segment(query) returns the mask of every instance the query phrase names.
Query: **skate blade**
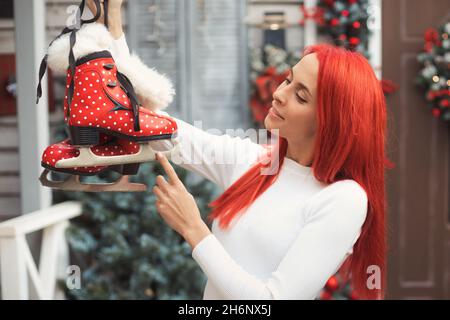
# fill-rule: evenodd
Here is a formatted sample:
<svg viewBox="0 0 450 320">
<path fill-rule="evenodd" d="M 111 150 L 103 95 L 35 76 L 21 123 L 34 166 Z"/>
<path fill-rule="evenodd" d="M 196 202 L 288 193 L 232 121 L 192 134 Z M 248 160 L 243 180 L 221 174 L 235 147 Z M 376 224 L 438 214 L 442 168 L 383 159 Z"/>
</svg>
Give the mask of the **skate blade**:
<svg viewBox="0 0 450 320">
<path fill-rule="evenodd" d="M 93 192 L 143 192 L 147 190 L 147 186 L 143 184 L 135 183 L 129 183 L 129 176 L 122 176 L 116 181 L 111 183 L 101 184 L 89 184 L 81 183 L 79 175 L 72 175 L 65 180 L 61 181 L 56 181 L 48 179 L 48 175 L 51 170 L 45 169 L 42 173 L 39 179 L 43 186 L 58 190 L 70 191 Z"/>
<path fill-rule="evenodd" d="M 89 147 L 83 147 L 79 149 L 80 153 L 76 158 L 64 159 L 58 161 L 55 166 L 59 168 L 89 167 L 94 166 L 105 166 L 118 165 L 132 163 L 142 163 L 156 160 L 156 151 L 148 144 L 140 144 L 140 148 L 137 153 L 129 155 L 105 156 L 99 156 L 93 153 Z M 165 151 L 159 151 L 165 156 L 170 159 L 179 154 L 180 148 L 178 140 L 174 140 L 174 145 L 172 149 Z"/>
</svg>

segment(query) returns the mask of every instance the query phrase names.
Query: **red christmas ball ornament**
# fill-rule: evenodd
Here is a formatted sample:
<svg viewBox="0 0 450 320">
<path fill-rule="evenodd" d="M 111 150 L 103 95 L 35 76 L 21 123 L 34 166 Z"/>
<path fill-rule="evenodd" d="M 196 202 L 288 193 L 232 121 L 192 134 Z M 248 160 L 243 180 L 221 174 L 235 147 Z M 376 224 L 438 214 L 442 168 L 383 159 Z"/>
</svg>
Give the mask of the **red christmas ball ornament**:
<svg viewBox="0 0 450 320">
<path fill-rule="evenodd" d="M 330 25 L 332 26 L 336 26 L 340 24 L 340 23 L 339 19 L 335 18 L 334 18 L 330 20 Z"/>
<path fill-rule="evenodd" d="M 450 104 L 449 100 L 445 99 L 443 99 L 442 101 L 441 99 L 440 106 L 445 107 L 449 107 L 450 105 Z"/>
<path fill-rule="evenodd" d="M 353 4 L 357 2 L 357 0 L 348 0 L 349 5 L 350 4 Z"/>
<path fill-rule="evenodd" d="M 342 10 L 341 15 L 345 17 L 348 17 L 350 13 L 349 11 L 345 9 L 346 10 Z"/>
<path fill-rule="evenodd" d="M 437 118 L 439 118 L 441 114 L 441 110 L 437 108 L 434 108 L 432 111 L 433 116 Z"/>
<path fill-rule="evenodd" d="M 359 21 L 356 21 L 352 24 L 353 28 L 358 29 L 362 26 L 361 25 Z"/>
<path fill-rule="evenodd" d="M 350 37 L 349 42 L 351 45 L 355 46 L 359 44 L 360 43 L 360 39 L 356 37 Z"/>
<path fill-rule="evenodd" d="M 322 300 L 331 300 L 332 296 L 332 294 L 328 291 L 325 290 L 321 293 L 320 298 Z"/>
<path fill-rule="evenodd" d="M 355 291 L 353 289 L 350 293 L 349 298 L 351 300 L 358 300 L 359 298 Z"/>
<path fill-rule="evenodd" d="M 334 276 L 333 276 L 329 278 L 325 286 L 327 290 L 332 292 L 337 290 L 339 287 L 339 283 L 336 277 Z"/>
<path fill-rule="evenodd" d="M 344 41 L 348 38 L 347 37 L 346 34 L 342 34 L 339 36 L 339 40 Z"/>
</svg>

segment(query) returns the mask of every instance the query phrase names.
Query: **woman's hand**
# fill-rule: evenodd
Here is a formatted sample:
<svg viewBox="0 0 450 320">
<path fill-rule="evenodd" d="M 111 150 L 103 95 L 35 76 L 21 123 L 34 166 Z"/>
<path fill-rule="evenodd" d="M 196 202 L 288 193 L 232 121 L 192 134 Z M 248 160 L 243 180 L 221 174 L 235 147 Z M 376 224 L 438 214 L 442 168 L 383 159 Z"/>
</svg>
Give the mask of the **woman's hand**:
<svg viewBox="0 0 450 320">
<path fill-rule="evenodd" d="M 123 33 L 122 26 L 122 22 L 121 11 L 123 0 L 108 0 L 108 27 L 113 38 L 117 39 L 121 37 Z M 97 11 L 96 6 L 94 0 L 86 0 L 86 4 L 94 16 Z M 105 19 L 104 18 L 104 13 L 103 6 L 104 0 L 100 0 L 100 6 L 101 14 L 98 22 L 104 24 Z"/>
<path fill-rule="evenodd" d="M 165 156 L 158 152 L 157 158 L 168 176 L 169 180 L 167 182 L 163 176 L 156 177 L 156 186 L 152 189 L 157 199 L 156 206 L 158 212 L 170 227 L 180 234 L 193 248 L 204 238 L 211 233 L 201 217 L 199 210 L 193 197 L 186 189 L 182 182 L 179 179 L 175 171 Z"/>
<path fill-rule="evenodd" d="M 122 6 L 123 0 L 109 0 L 108 3 L 108 9 L 111 10 L 120 10 Z M 94 16 L 96 12 L 97 12 L 95 2 L 94 0 L 87 0 L 86 3 L 86 4 Z M 104 0 L 99 0 L 101 9 L 101 17 L 103 20 L 104 16 L 103 7 Z"/>
</svg>

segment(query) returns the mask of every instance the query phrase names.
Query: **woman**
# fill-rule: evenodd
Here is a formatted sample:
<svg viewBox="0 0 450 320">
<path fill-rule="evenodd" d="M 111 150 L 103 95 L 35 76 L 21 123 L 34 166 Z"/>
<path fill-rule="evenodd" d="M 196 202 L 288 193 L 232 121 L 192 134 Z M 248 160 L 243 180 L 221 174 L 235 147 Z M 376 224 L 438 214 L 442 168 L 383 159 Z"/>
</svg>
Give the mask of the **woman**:
<svg viewBox="0 0 450 320">
<path fill-rule="evenodd" d="M 306 49 L 302 58 L 292 69 L 290 74 L 273 95 L 273 106 L 265 120 L 265 127 L 279 137 L 279 145 L 273 152 L 280 158 L 274 174 L 262 174 L 268 154 L 267 149 L 248 140 L 208 134 L 178 119 L 182 153 L 182 166 L 198 173 L 221 186 L 225 191 L 212 205 L 212 231 L 202 219 L 194 199 L 185 188 L 166 158 L 160 155 L 158 159 L 168 175 L 168 181 L 159 175 L 153 191 L 157 198 L 156 207 L 163 219 L 191 245 L 193 257 L 208 277 L 204 299 L 315 299 L 329 277 L 340 269 L 346 275 L 351 272 L 353 285 L 360 298 L 383 299 L 385 286 L 385 187 L 384 183 L 386 112 L 385 99 L 378 80 L 366 59 L 359 54 L 326 45 L 316 45 Z M 129 51 L 122 30 L 120 15 L 121 0 L 110 0 L 109 29 L 115 40 L 113 55 L 128 55 Z M 220 154 L 234 157 L 234 163 L 221 164 L 207 161 L 204 150 L 211 146 L 220 146 Z M 188 161 L 187 154 L 203 161 L 197 162 Z M 238 161 L 238 155 L 245 155 L 245 161 Z"/>
</svg>

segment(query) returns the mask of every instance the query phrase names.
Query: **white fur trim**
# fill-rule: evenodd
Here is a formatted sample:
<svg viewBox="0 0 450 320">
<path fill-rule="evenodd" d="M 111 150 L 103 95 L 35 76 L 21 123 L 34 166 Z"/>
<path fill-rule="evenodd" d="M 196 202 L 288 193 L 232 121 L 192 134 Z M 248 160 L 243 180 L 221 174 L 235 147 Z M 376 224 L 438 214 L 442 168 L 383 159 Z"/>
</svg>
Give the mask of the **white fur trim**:
<svg viewBox="0 0 450 320">
<path fill-rule="evenodd" d="M 116 63 L 118 70 L 129 78 L 141 103 L 145 108 L 153 110 L 166 108 L 173 100 L 175 93 L 172 83 L 165 75 L 161 74 L 154 69 L 150 68 L 142 62 L 140 58 L 137 55 L 133 54 L 127 57 L 123 56 L 116 60 Z"/>
<path fill-rule="evenodd" d="M 109 32 L 103 24 L 94 23 L 90 23 L 82 26 L 80 30 L 76 34 L 76 42 L 73 49 L 75 60 L 88 54 L 109 49 L 112 41 L 112 38 Z M 65 74 L 69 65 L 70 33 L 68 33 L 53 42 L 48 51 L 48 65 L 52 71 L 58 74 Z"/>
<path fill-rule="evenodd" d="M 166 108 L 172 102 L 175 91 L 171 82 L 165 75 L 161 74 L 145 65 L 137 55 L 128 55 L 113 57 L 116 63 L 118 70 L 129 78 L 142 105 L 147 108 L 153 110 Z M 75 60 L 92 53 L 105 50 L 109 50 L 113 43 L 113 39 L 106 27 L 102 24 L 94 23 L 84 25 L 76 34 L 76 42 L 73 49 Z M 69 66 L 70 32 L 56 40 L 49 48 L 47 62 L 51 70 L 57 74 L 65 74 Z"/>
</svg>

